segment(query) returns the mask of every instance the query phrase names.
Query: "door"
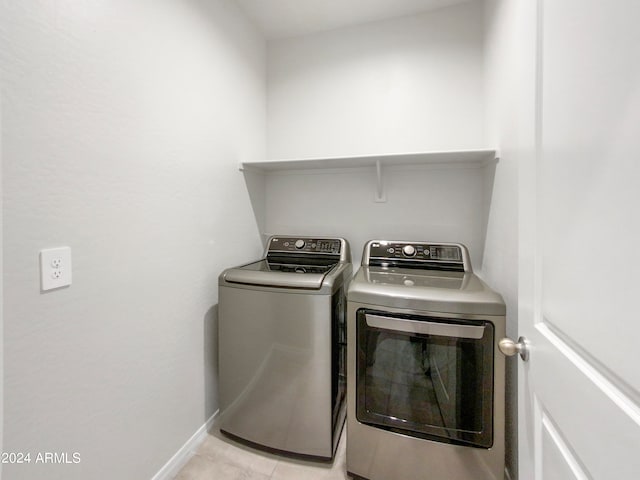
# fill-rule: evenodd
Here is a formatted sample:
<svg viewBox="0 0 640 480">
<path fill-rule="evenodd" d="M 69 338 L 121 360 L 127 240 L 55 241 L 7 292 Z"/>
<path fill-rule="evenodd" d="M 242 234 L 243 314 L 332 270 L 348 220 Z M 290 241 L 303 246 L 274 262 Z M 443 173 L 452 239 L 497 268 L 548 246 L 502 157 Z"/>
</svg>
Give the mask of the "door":
<svg viewBox="0 0 640 480">
<path fill-rule="evenodd" d="M 494 326 L 490 321 L 442 318 L 359 309 L 356 314 L 357 333 L 356 350 L 356 417 L 359 422 L 410 436 L 448 443 L 485 448 L 493 447 Z"/>
<path fill-rule="evenodd" d="M 640 337 L 640 215 L 637 210 L 640 203 L 640 4 L 637 0 L 538 0 L 536 153 L 520 165 L 520 239 L 519 330 L 530 342 L 530 361 L 519 363 L 519 479 L 553 480 L 591 479 L 606 480 L 640 478 L 640 355 L 637 344 Z"/>
</svg>

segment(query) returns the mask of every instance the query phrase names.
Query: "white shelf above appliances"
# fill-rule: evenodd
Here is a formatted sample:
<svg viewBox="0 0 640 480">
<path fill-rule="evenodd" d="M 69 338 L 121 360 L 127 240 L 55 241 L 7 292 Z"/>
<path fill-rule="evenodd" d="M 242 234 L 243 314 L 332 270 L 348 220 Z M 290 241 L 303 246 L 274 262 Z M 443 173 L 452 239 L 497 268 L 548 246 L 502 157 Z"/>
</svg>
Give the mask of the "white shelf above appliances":
<svg viewBox="0 0 640 480">
<path fill-rule="evenodd" d="M 472 165 L 481 166 L 497 160 L 497 151 L 493 149 L 478 149 L 476 150 L 440 151 L 393 154 L 382 154 L 336 157 L 256 161 L 252 162 L 242 162 L 239 166 L 240 170 L 256 171 L 267 174 L 295 170 L 308 170 L 331 169 L 368 167 L 375 168 L 376 174 L 376 185 L 375 202 L 386 202 L 382 171 L 383 167 L 407 165 L 428 165 L 451 166 Z"/>
<path fill-rule="evenodd" d="M 379 163 L 383 166 L 432 164 L 481 164 L 494 160 L 497 153 L 495 149 L 479 149 L 475 150 L 440 151 L 388 154 L 380 154 L 334 157 L 275 160 L 269 160 L 250 162 L 243 162 L 239 165 L 241 170 L 248 169 L 265 171 L 264 173 L 288 170 L 294 170 L 365 167 L 369 166 L 374 167 Z"/>
</svg>

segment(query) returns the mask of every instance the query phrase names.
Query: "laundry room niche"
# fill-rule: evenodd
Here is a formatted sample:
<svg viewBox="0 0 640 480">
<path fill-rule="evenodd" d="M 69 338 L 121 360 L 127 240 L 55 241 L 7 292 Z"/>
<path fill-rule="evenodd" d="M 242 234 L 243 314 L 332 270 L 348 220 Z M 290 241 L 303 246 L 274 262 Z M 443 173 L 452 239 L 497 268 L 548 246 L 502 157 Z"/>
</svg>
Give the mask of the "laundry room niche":
<svg viewBox="0 0 640 480">
<path fill-rule="evenodd" d="M 473 265 L 481 266 L 495 170 L 497 161 L 495 150 L 486 149 L 472 151 L 434 152 L 411 154 L 280 161 L 250 162 L 241 164 L 257 221 L 265 239 L 272 234 L 343 236 L 352 244 L 354 263 L 359 264 L 364 243 L 374 238 L 452 242 L 461 242 L 469 247 Z"/>
</svg>

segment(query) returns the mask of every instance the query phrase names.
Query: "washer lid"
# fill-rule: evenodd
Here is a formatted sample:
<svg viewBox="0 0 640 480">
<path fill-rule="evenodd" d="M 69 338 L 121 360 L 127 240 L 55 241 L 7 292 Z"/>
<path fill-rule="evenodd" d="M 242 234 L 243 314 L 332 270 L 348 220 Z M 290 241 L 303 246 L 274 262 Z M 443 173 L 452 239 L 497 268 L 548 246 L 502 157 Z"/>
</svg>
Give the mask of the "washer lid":
<svg viewBox="0 0 640 480">
<path fill-rule="evenodd" d="M 360 268 L 350 285 L 347 295 L 348 301 L 393 308 L 402 308 L 421 311 L 473 315 L 505 315 L 506 311 L 505 303 L 500 295 L 492 290 L 479 278 L 471 272 L 442 272 L 400 268 L 368 267 L 364 266 Z"/>
<path fill-rule="evenodd" d="M 272 270 L 269 264 L 266 260 L 261 260 L 250 264 L 226 270 L 223 274 L 224 282 L 272 287 L 307 289 L 312 289 L 317 290 L 321 288 L 324 278 L 331 269 L 321 273 L 310 273 L 305 270 L 303 266 L 300 266 L 298 271 L 292 271 Z"/>
</svg>

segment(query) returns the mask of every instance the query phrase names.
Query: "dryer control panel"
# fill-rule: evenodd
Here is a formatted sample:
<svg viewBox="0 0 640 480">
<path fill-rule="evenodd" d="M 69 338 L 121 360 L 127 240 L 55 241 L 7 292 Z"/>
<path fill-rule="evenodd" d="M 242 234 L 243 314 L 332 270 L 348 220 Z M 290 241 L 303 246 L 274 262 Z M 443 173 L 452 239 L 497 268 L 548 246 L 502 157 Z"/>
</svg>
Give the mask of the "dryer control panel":
<svg viewBox="0 0 640 480">
<path fill-rule="evenodd" d="M 367 243 L 363 257 L 362 265 L 377 266 L 396 266 L 400 267 L 457 271 L 471 271 L 471 266 L 467 249 L 463 244 L 422 242 L 376 240 Z"/>
</svg>

